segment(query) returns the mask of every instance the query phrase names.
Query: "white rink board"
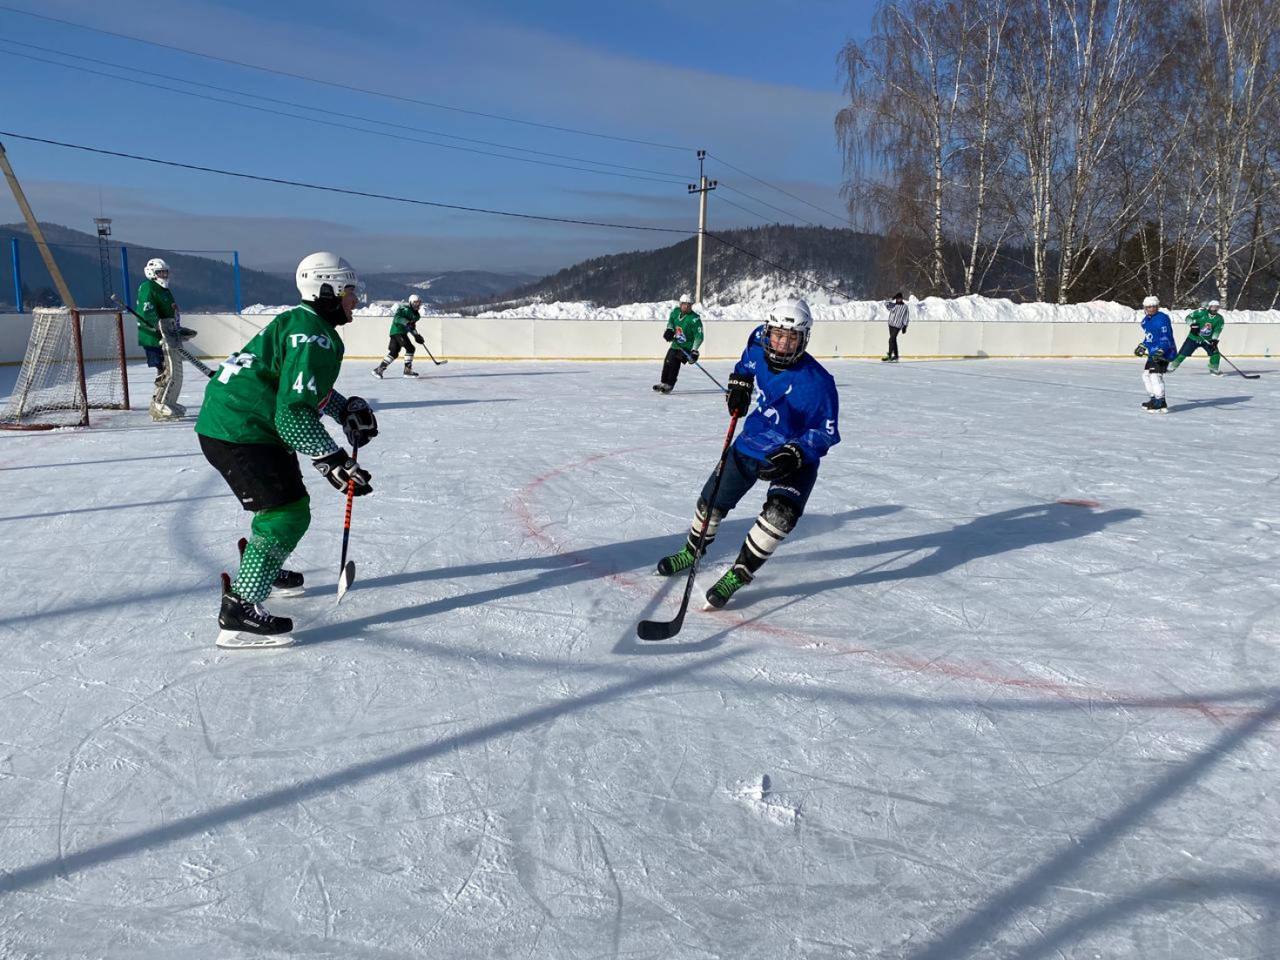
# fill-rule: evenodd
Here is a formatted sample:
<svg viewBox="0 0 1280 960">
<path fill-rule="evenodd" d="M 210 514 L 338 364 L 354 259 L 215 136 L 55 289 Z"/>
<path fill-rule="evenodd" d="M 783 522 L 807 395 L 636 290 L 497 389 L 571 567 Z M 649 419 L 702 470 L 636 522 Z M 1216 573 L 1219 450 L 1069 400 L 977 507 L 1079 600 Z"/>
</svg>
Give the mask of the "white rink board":
<svg viewBox="0 0 1280 960">
<path fill-rule="evenodd" d="M 199 453 L 189 424 L 152 425 L 143 412 L 109 414 L 92 431 L 0 436 L 7 601 L 0 620 L 0 957 L 256 958 L 306 957 L 1009 958 L 1188 960 L 1277 956 L 1280 843 L 1280 523 L 1275 446 L 1280 364 L 1253 362 L 1263 379 L 1210 378 L 1198 357 L 1170 378 L 1171 416 L 1141 414 L 1140 361 L 835 362 L 845 441 L 832 451 L 800 527 L 724 613 L 691 613 L 678 643 L 639 645 L 633 632 L 640 617 L 672 615 L 681 585 L 655 579 L 650 565 L 679 542 L 724 430 L 724 402 L 698 370 L 685 368 L 671 397 L 652 393 L 658 363 L 449 363 L 415 380 L 369 377 L 370 362 L 349 362 L 338 388 L 374 402 L 382 433 L 362 454 L 376 491 L 355 503 L 351 547 L 360 575 L 340 609 L 332 605 L 344 500 L 304 464 L 315 519 L 293 562 L 314 593 L 268 606 L 298 619 L 298 647 L 280 651 L 216 652 L 217 573 L 232 563 L 248 517 Z M 763 497 L 757 489 L 726 522 L 700 579 L 703 589 L 733 556 Z M 202 386 L 190 375 L 183 399 L 195 412 Z M 134 389 L 145 396 L 149 372 L 133 366 Z"/>
<path fill-rule="evenodd" d="M 662 322 L 504 318 L 482 319 L 427 315 L 418 324 L 428 349 L 439 358 L 632 360 L 660 358 L 666 351 Z M 934 358 L 1037 357 L 1127 357 L 1143 336 L 1137 323 L 1083 322 L 932 320 L 914 320 L 899 345 L 904 357 Z M 242 347 L 272 316 L 265 314 L 183 314 L 183 322 L 199 334 L 188 346 L 200 357 L 217 360 Z M 868 358 L 881 356 L 887 348 L 887 327 L 883 322 L 817 322 L 810 349 L 820 357 Z M 1280 323 L 1227 323 L 1221 343 L 1224 354 L 1240 358 L 1280 356 Z M 386 354 L 389 318 L 362 315 L 341 331 L 350 358 L 376 359 Z M 708 358 L 736 357 L 755 323 L 707 321 L 703 355 Z M 0 364 L 21 362 L 30 328 L 30 315 L 0 315 Z M 141 358 L 130 327 L 126 324 L 130 356 Z M 1187 326 L 1175 322 L 1175 334 L 1181 343 Z"/>
</svg>

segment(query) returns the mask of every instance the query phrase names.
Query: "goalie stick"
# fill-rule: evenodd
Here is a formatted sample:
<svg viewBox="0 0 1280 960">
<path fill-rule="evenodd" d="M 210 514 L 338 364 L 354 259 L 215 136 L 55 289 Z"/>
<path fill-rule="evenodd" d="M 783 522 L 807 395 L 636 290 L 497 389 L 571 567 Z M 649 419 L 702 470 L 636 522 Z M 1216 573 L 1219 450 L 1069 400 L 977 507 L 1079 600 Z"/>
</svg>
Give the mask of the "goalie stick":
<svg viewBox="0 0 1280 960">
<path fill-rule="evenodd" d="M 703 549 L 698 549 L 695 553 L 694 561 L 689 571 L 681 604 L 675 618 L 669 621 L 643 620 L 636 626 L 639 639 L 646 641 L 659 641 L 669 639 L 680 632 L 688 607 Z M 707 508 L 699 538 L 700 543 L 704 543 L 712 511 L 721 483 L 739 416 L 735 413 L 731 417 L 716 472 L 716 479 L 707 502 Z"/>
<path fill-rule="evenodd" d="M 191 354 L 181 342 L 180 340 L 176 340 L 176 352 L 206 377 L 211 378 L 216 375 L 216 371 Z M 110 299 L 119 307 L 131 314 L 137 319 L 143 321 L 142 317 L 130 307 L 122 302 L 116 294 L 112 294 Z"/>
</svg>

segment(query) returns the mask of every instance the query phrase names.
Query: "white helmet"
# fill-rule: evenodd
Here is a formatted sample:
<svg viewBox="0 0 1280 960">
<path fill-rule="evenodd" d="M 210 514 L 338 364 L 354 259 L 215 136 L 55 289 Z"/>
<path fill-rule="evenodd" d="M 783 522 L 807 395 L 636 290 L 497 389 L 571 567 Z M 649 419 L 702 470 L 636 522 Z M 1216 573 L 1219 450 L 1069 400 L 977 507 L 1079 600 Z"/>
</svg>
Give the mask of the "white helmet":
<svg viewBox="0 0 1280 960">
<path fill-rule="evenodd" d="M 331 252 L 317 252 L 307 256 L 299 263 L 296 273 L 296 284 L 302 301 L 312 301 L 324 298 L 340 298 L 346 287 L 354 287 L 358 297 L 362 296 L 363 286 L 352 266 L 343 258 Z"/>
<path fill-rule="evenodd" d="M 692 296 L 687 293 L 683 293 L 680 295 L 679 302 L 681 304 L 688 304 L 692 305 L 694 301 Z"/>
<path fill-rule="evenodd" d="M 154 282 L 163 288 L 168 288 L 168 283 L 170 272 L 168 265 L 162 258 L 152 258 L 146 264 L 144 268 L 144 275 L 146 279 Z"/>
<path fill-rule="evenodd" d="M 411 294 L 408 299 L 408 304 L 412 307 L 418 307 L 422 303 L 420 296 L 416 294 Z"/>
<path fill-rule="evenodd" d="M 1207 307 L 1211 309 L 1216 309 L 1220 307 L 1220 303 L 1217 299 L 1213 299 L 1208 302 Z"/>
<path fill-rule="evenodd" d="M 1143 307 L 1160 307 L 1160 301 L 1158 297 L 1153 295 L 1149 295 L 1143 299 Z"/>
<path fill-rule="evenodd" d="M 803 299 L 786 299 L 777 302 L 771 310 L 765 325 L 765 334 L 763 346 L 766 357 L 771 366 L 780 367 L 787 367 L 797 362 L 805 353 L 810 337 L 813 321 L 808 304 Z M 783 353 L 772 349 L 769 334 L 772 329 L 794 331 L 800 334 L 797 343 L 790 351 Z"/>
</svg>

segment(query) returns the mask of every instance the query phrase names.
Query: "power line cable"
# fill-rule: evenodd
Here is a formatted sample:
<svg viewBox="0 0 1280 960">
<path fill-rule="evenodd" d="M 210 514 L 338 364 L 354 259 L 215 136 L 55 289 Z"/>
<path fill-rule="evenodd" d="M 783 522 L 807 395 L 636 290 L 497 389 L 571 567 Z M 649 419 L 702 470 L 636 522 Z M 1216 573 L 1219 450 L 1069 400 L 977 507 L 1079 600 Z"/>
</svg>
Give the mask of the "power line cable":
<svg viewBox="0 0 1280 960">
<path fill-rule="evenodd" d="M 250 99 L 326 114 L 462 142 L 497 147 L 505 150 L 608 167 L 671 178 L 673 182 L 684 182 L 688 179 L 683 174 L 582 157 L 577 155 L 554 153 L 502 142 L 462 136 L 375 118 L 243 91 L 82 55 L 69 53 L 35 44 L 0 37 L 0 43 L 38 51 L 72 60 L 83 61 L 101 66 L 216 91 Z M 96 72 L 74 64 L 56 64 L 57 65 L 92 73 Z M 174 93 L 193 95 L 186 91 L 160 87 Z M 46 63 L 52 62 L 28 56 L 24 58 Z M 128 80 L 132 78 L 118 76 L 114 79 Z M 10 51 L 13 56 L 24 56 Z M 102 76 L 114 76 L 110 74 L 96 74 Z"/>
<path fill-rule="evenodd" d="M 850 224 L 847 216 L 842 216 L 813 203 L 770 182 L 762 179 L 732 164 L 718 155 L 707 153 L 709 158 L 759 183 L 832 217 L 846 227 Z"/>
<path fill-rule="evenodd" d="M 804 217 L 779 207 L 754 195 L 744 192 L 721 179 L 717 181 L 719 185 L 764 206 L 783 214 L 795 220 L 799 220 L 813 227 L 823 227 L 823 225 Z"/>
<path fill-rule="evenodd" d="M 753 216 L 767 224 L 773 224 L 777 222 L 776 220 L 735 202 L 724 196 L 719 196 L 717 202 L 721 202 L 736 208 Z"/>
<path fill-rule="evenodd" d="M 302 115 L 186 90 L 178 90 L 137 78 L 127 77 L 8 50 L 0 50 L 3 54 L 67 69 L 71 69 L 132 84 L 281 117 L 332 125 L 332 121 Z M 381 137 L 519 162 L 636 180 L 669 184 L 682 181 L 577 166 L 529 157 L 518 157 L 452 144 L 447 144 L 399 134 L 346 124 L 344 129 Z M 345 116 L 335 111 L 332 116 Z"/>
<path fill-rule="evenodd" d="M 212 61 L 367 95 L 473 116 L 577 135 L 673 150 L 690 151 L 694 148 L 653 141 L 606 134 L 593 131 L 490 113 L 351 85 L 197 51 L 162 42 L 112 31 L 65 19 L 38 13 L 0 3 L 0 10 L 116 38 L 172 51 Z"/>
<path fill-rule="evenodd" d="M 696 232 L 685 229 L 598 221 L 574 218 L 557 217 L 448 203 L 311 183 L 303 181 L 272 177 L 174 161 L 37 137 L 0 129 L 0 135 L 30 142 L 39 143 L 101 155 L 133 160 L 169 167 L 214 174 L 252 181 L 290 186 L 336 194 L 383 200 L 422 206 L 536 221 L 591 226 L 638 231 L 696 236 Z"/>
</svg>

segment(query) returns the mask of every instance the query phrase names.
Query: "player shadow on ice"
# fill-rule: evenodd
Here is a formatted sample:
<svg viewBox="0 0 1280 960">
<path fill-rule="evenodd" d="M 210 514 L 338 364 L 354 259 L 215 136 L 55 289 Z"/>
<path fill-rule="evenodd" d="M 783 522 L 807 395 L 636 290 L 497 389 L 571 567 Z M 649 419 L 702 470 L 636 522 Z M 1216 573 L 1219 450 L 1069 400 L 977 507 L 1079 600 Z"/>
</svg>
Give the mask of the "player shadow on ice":
<svg viewBox="0 0 1280 960">
<path fill-rule="evenodd" d="M 23 464 L 0 467 L 0 472 L 40 469 L 75 467 L 171 459 L 204 456 L 199 450 L 195 451 L 153 455 L 92 460 L 72 460 L 61 462 L 33 464 Z"/>
<path fill-rule="evenodd" d="M 334 640 L 347 640 L 363 629 L 419 620 L 457 610 L 600 579 L 618 573 L 638 573 L 653 569 L 659 558 L 677 548 L 685 532 L 677 529 L 664 536 L 625 541 L 553 554 L 427 569 L 367 578 L 359 581 L 359 589 L 398 587 L 438 580 L 451 584 L 470 578 L 529 573 L 534 575 L 469 593 L 457 593 L 398 608 L 374 613 L 348 621 L 293 632 L 295 644 L 312 645 Z M 853 520 L 874 518 L 903 509 L 899 506 L 887 505 L 849 510 L 835 515 L 808 517 L 807 535 L 837 529 Z M 755 520 L 750 514 L 720 525 L 720 537 L 733 542 L 735 550 Z M 681 647 L 681 654 L 709 648 L 706 643 Z M 664 581 L 654 574 L 655 593 Z M 670 579 L 682 589 L 684 577 Z"/>
<path fill-rule="evenodd" d="M 424 764 L 476 745 L 485 744 L 654 689 L 658 689 L 729 663 L 748 652 L 745 647 L 659 669 L 633 674 L 573 696 L 552 700 L 490 721 L 474 724 L 456 733 L 417 743 L 396 751 L 346 765 L 323 774 L 302 779 L 173 819 L 161 818 L 158 824 L 71 852 L 66 852 L 23 866 L 6 866 L 0 873 L 0 897 L 41 885 L 57 878 L 65 880 L 82 871 L 218 830 L 225 826 L 279 810 L 296 807 L 309 800 Z"/>
<path fill-rule="evenodd" d="M 1221 762 L 1280 719 L 1280 699 L 1273 699 L 1249 719 L 1230 729 L 1150 785 L 1142 788 L 1119 809 L 1100 819 L 1082 834 L 1074 834 L 1041 864 L 1019 874 L 1003 891 L 989 898 L 963 920 L 909 956 L 911 960 L 958 960 L 991 955 L 985 948 L 1008 926 L 1023 927 L 1022 911 L 1042 905 L 1043 899 L 1074 883 L 1071 877 L 1094 857 L 1140 830 L 1151 830 L 1159 809 L 1200 783 Z M 1222 896 L 1252 896 L 1260 906 L 1270 906 L 1272 926 L 1280 898 L 1280 884 L 1274 874 L 1252 873 L 1216 877 L 1192 874 L 1184 880 L 1169 879 L 1097 907 L 1046 931 L 1036 926 L 1040 937 L 1014 953 L 1003 949 L 1000 955 L 1028 959 L 1062 955 L 1062 946 L 1087 942 L 1089 934 L 1133 913 L 1156 906 L 1167 910 L 1169 900 L 1200 904 Z M 1222 949 L 1212 955 L 1235 955 L 1235 950 Z M 1268 950 L 1254 956 L 1273 955 Z"/>
<path fill-rule="evenodd" d="M 1176 402 L 1169 406 L 1169 413 L 1174 414 L 1182 413 L 1197 409 L 1225 406 L 1249 401 L 1251 397 L 1247 395 L 1201 399 Z"/>
<path fill-rule="evenodd" d="M 742 591 L 733 606 L 742 609 L 775 597 L 805 597 L 838 589 L 937 576 L 972 561 L 1035 546 L 1057 543 L 1096 534 L 1113 524 L 1142 517 L 1142 511 L 1130 508 L 1101 511 L 1053 502 L 1019 507 L 975 519 L 942 531 L 797 555 L 794 559 L 809 564 L 891 555 L 857 573 L 823 580 L 780 584 Z M 904 566 L 887 566 L 920 550 L 929 552 Z"/>
<path fill-rule="evenodd" d="M 517 377 L 521 378 L 543 376 L 572 376 L 581 374 L 585 371 L 574 370 L 554 371 L 523 371 L 518 370 L 494 372 L 440 373 L 432 375 L 431 380 L 498 377 Z"/>
<path fill-rule="evenodd" d="M 394 401 L 386 402 L 374 401 L 371 405 L 375 413 L 383 410 L 421 408 L 494 403 L 516 402 L 516 398 L 485 398 L 483 399 L 430 399 L 411 401 Z"/>
</svg>

